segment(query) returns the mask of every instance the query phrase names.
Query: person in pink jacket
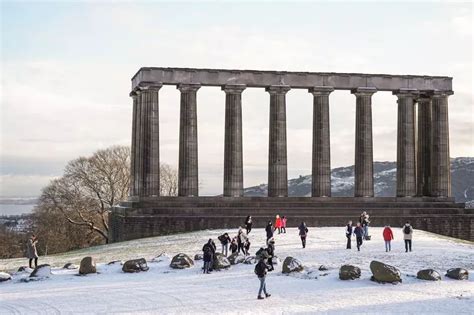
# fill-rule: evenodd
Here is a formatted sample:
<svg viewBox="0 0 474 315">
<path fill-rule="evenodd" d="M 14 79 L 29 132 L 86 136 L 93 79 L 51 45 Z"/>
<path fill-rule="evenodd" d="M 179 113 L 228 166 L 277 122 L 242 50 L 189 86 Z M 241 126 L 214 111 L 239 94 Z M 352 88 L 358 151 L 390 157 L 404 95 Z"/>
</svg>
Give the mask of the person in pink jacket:
<svg viewBox="0 0 474 315">
<path fill-rule="evenodd" d="M 279 215 L 276 215 L 275 225 L 275 229 L 279 230 L 278 231 L 278 234 L 282 233 L 281 232 L 282 223 L 281 219 Z"/>
<path fill-rule="evenodd" d="M 282 225 L 281 230 L 282 228 L 282 233 L 286 233 L 286 228 L 287 218 L 284 216 L 283 215 L 281 221 Z"/>
</svg>

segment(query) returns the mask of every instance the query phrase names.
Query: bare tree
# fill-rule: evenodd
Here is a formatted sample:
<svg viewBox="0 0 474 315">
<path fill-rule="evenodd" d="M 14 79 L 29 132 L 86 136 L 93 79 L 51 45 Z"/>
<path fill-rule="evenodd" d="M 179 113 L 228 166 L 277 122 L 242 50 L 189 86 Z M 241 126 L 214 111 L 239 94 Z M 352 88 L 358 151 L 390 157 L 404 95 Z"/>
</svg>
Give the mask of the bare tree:
<svg viewBox="0 0 474 315">
<path fill-rule="evenodd" d="M 66 221 L 75 226 L 88 230 L 87 239 L 89 243 L 96 243 L 98 237 L 106 243 L 108 242 L 108 215 L 112 207 L 127 198 L 130 185 L 130 151 L 128 147 L 120 146 L 115 146 L 110 148 L 98 151 L 90 157 L 81 157 L 68 163 L 63 176 L 50 182 L 48 186 L 43 189 L 39 204 L 35 211 L 44 220 L 45 216 L 60 213 Z M 177 196 L 177 171 L 163 163 L 160 167 L 160 194 L 164 196 Z"/>
</svg>

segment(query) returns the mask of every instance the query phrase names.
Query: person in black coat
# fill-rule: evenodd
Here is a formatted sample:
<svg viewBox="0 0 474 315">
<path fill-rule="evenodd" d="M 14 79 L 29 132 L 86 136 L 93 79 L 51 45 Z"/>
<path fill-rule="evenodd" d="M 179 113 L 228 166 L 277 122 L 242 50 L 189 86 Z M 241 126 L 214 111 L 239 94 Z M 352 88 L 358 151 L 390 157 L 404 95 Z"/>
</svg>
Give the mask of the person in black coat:
<svg viewBox="0 0 474 315">
<path fill-rule="evenodd" d="M 271 221 L 268 221 L 268 223 L 265 229 L 266 233 L 267 241 L 268 244 L 268 240 L 273 237 L 273 233 L 274 231 L 273 226 Z"/>
<path fill-rule="evenodd" d="M 246 221 L 245 219 L 245 224 L 247 236 L 251 231 L 252 227 L 252 218 L 251 216 L 247 216 Z"/>
<path fill-rule="evenodd" d="M 236 237 L 234 237 L 231 242 L 230 247 L 231 252 L 232 254 L 237 252 L 238 250 L 238 246 L 237 242 Z"/>
<path fill-rule="evenodd" d="M 349 221 L 346 227 L 346 232 L 347 244 L 346 249 L 351 249 L 351 237 L 353 233 L 352 222 L 353 221 Z"/>
<path fill-rule="evenodd" d="M 261 294 L 264 293 L 267 298 L 271 296 L 271 294 L 267 293 L 266 288 L 266 273 L 267 275 L 268 266 L 265 261 L 265 258 L 262 257 L 256 265 L 254 271 L 260 281 L 260 286 L 257 299 L 264 299 Z"/>
<path fill-rule="evenodd" d="M 308 231 L 308 229 L 305 222 L 301 222 L 300 226 L 298 227 L 299 231 L 299 236 L 300 236 L 303 248 L 305 248 L 306 244 L 306 239 Z"/>
<path fill-rule="evenodd" d="M 354 233 L 356 237 L 357 248 L 359 252 L 360 250 L 360 248 L 363 242 L 363 238 L 365 234 L 365 232 L 360 223 L 357 223 L 357 225 L 355 229 L 354 228 Z"/>
<path fill-rule="evenodd" d="M 202 249 L 203 253 L 204 269 L 203 273 L 210 273 L 211 270 L 212 272 L 212 267 L 213 261 L 215 254 L 215 243 L 213 247 L 213 242 L 210 238 L 206 244 L 205 243 Z"/>
</svg>

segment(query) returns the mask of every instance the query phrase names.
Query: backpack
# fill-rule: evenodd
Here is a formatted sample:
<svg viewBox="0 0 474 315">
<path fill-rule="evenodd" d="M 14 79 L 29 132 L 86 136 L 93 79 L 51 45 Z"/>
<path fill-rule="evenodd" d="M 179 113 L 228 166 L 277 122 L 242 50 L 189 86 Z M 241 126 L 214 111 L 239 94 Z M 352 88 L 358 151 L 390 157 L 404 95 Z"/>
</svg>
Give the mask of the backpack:
<svg viewBox="0 0 474 315">
<path fill-rule="evenodd" d="M 405 225 L 403 232 L 404 230 L 404 234 L 410 234 L 411 231 L 409 230 L 411 230 L 409 225 Z"/>
<path fill-rule="evenodd" d="M 225 235 L 222 235 L 218 237 L 218 240 L 222 242 L 224 242 L 226 238 Z"/>
</svg>

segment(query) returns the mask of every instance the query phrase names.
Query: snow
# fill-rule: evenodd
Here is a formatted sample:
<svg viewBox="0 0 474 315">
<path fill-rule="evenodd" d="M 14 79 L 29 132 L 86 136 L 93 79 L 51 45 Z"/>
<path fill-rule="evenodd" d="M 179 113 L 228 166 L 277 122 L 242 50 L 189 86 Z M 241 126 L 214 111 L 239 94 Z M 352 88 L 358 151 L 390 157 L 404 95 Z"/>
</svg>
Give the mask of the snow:
<svg viewBox="0 0 474 315">
<path fill-rule="evenodd" d="M 182 251 L 193 258 L 210 236 L 215 240 L 224 230 L 211 230 L 144 239 L 96 247 L 49 257 L 40 257 L 40 263 L 51 263 L 54 276 L 42 281 L 22 283 L 21 279 L 27 277 L 27 273 L 14 273 L 12 281 L 0 283 L 0 314 L 21 313 L 25 314 L 74 313 L 127 313 L 192 314 L 215 313 L 232 314 L 329 313 L 359 313 L 454 314 L 471 313 L 474 308 L 474 244 L 415 230 L 412 253 L 404 253 L 402 229 L 394 228 L 395 239 L 392 245 L 392 252 L 385 253 L 381 228 L 371 228 L 372 240 L 364 243 L 360 252 L 345 249 L 344 227 L 327 228 L 309 228 L 307 247 L 302 249 L 296 228 L 287 228 L 287 234 L 276 235 L 276 255 L 282 259 L 291 256 L 301 261 L 307 270 L 302 273 L 286 275 L 281 274 L 281 264 L 267 277 L 267 289 L 273 295 L 268 299 L 257 301 L 258 281 L 253 271 L 254 265 L 238 264 L 227 270 L 205 275 L 201 273 L 202 261 L 198 261 L 193 267 L 181 271 L 169 268 L 170 258 Z M 378 260 L 397 267 L 401 270 L 403 283 L 395 285 L 375 283 L 369 280 L 371 275 L 369 265 L 371 260 Z M 470 281 L 451 280 L 443 276 L 442 281 L 434 282 L 415 279 L 417 271 L 430 267 L 444 275 L 446 270 L 454 267 L 467 268 L 470 273 Z M 92 255 L 97 261 L 98 275 L 76 276 L 77 270 L 60 269 L 66 262 L 78 263 L 85 255 Z M 122 273 L 120 264 L 106 265 L 111 260 L 124 260 L 142 257 L 147 259 L 150 271 L 133 274 Z M 338 270 L 344 264 L 352 264 L 360 267 L 362 272 L 361 279 L 350 281 L 338 280 Z M 265 232 L 261 229 L 254 229 L 250 235 L 253 254 L 265 241 Z M 27 261 L 19 259 L 0 260 L 0 270 L 15 270 Z M 328 266 L 328 271 L 317 271 L 320 265 Z M 153 263 L 152 258 L 163 252 L 167 252 Z"/>
</svg>

